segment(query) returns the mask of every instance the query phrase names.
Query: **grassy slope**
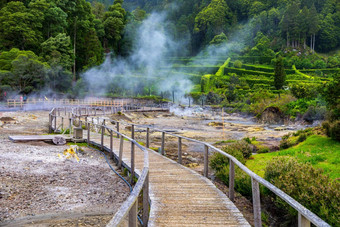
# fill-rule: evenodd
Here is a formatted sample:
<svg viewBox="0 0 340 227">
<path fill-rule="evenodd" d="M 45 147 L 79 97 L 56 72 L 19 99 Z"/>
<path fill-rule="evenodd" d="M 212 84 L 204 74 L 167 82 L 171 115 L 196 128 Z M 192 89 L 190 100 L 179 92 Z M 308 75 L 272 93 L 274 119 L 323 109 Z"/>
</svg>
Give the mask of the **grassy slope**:
<svg viewBox="0 0 340 227">
<path fill-rule="evenodd" d="M 251 157 L 255 158 L 247 161 L 246 166 L 256 173 L 262 177 L 264 176 L 264 171 L 267 164 L 273 157 L 284 156 L 292 156 L 296 157 L 299 161 L 304 162 L 310 162 L 314 167 L 323 169 L 325 173 L 329 174 L 332 179 L 340 178 L 340 143 L 332 140 L 326 137 L 317 135 L 314 135 L 307 138 L 307 140 L 303 142 L 298 145 L 285 150 L 280 151 L 271 153 L 261 154 L 255 155 Z"/>
</svg>

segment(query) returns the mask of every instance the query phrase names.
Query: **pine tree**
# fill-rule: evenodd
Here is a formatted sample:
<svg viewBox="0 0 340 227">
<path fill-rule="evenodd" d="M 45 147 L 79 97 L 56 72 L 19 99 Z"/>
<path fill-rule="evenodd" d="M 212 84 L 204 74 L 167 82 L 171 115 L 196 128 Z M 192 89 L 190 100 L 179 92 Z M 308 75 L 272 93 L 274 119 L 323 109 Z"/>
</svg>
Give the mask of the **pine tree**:
<svg viewBox="0 0 340 227">
<path fill-rule="evenodd" d="M 274 80 L 274 85 L 277 90 L 281 90 L 282 88 L 285 83 L 286 79 L 286 75 L 284 67 L 283 59 L 282 57 L 278 57 L 280 58 L 276 59 L 275 67 Z M 279 94 L 280 96 L 280 93 Z"/>
</svg>

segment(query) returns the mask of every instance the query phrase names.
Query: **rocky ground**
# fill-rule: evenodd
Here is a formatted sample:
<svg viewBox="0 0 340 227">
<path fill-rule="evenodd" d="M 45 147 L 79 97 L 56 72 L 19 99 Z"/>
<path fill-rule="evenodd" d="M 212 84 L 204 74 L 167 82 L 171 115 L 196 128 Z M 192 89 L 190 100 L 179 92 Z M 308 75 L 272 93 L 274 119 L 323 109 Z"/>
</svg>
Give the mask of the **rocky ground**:
<svg viewBox="0 0 340 227">
<path fill-rule="evenodd" d="M 17 226 L 105 226 L 129 194 L 129 189 L 121 179 L 111 171 L 101 153 L 82 146 L 83 151 L 78 151 L 79 162 L 72 156 L 69 160 L 62 152 L 70 146 L 57 146 L 43 142 L 15 143 L 8 140 L 8 135 L 21 134 L 42 134 L 47 133 L 48 112 L 1 112 L 0 118 L 0 225 Z"/>
</svg>

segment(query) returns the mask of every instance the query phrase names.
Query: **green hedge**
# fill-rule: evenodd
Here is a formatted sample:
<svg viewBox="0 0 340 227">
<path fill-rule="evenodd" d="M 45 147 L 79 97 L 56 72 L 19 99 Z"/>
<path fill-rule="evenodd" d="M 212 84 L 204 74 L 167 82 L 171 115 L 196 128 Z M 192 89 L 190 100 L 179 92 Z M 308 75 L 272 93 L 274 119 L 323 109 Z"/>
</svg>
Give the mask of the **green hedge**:
<svg viewBox="0 0 340 227">
<path fill-rule="evenodd" d="M 255 56 L 238 56 L 234 58 L 240 60 L 244 63 L 255 64 L 259 63 L 260 64 L 271 64 L 271 59 L 272 61 L 273 57 Z"/>
<path fill-rule="evenodd" d="M 312 69 L 304 70 L 300 70 L 301 73 L 317 73 L 315 72 L 320 71 L 325 74 L 331 73 L 332 74 L 340 73 L 340 69 L 339 68 L 336 68 L 332 69 Z"/>
<path fill-rule="evenodd" d="M 231 59 L 229 57 L 219 69 L 216 73 L 216 76 L 223 76 L 225 71 L 225 68 L 229 66 L 229 63 Z"/>
<path fill-rule="evenodd" d="M 201 73 L 214 74 L 219 70 L 219 66 L 175 66 L 171 69 L 184 72 L 193 73 Z"/>
<path fill-rule="evenodd" d="M 263 72 L 272 73 L 274 72 L 274 68 L 267 68 L 255 65 L 243 64 L 242 67 L 243 68 L 247 70 L 258 71 Z"/>
<path fill-rule="evenodd" d="M 269 77 L 274 76 L 274 73 L 262 72 L 255 71 L 251 70 L 241 69 L 236 68 L 232 68 L 228 67 L 230 68 L 224 68 L 225 74 L 230 73 L 235 73 L 239 75 L 263 75 Z"/>
</svg>

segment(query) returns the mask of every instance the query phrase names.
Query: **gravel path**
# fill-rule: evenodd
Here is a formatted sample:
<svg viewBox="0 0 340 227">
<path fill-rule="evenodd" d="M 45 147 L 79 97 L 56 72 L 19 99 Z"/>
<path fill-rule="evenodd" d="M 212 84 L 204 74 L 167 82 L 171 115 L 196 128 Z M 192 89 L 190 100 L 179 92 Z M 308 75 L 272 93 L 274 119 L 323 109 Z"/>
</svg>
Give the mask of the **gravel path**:
<svg viewBox="0 0 340 227">
<path fill-rule="evenodd" d="M 79 223 L 86 226 L 104 226 L 125 200 L 129 193 L 129 189 L 122 180 L 111 171 L 102 154 L 86 147 L 82 147 L 83 151 L 78 152 L 79 162 L 74 158 L 67 159 L 62 152 L 70 146 L 57 146 L 43 142 L 13 143 L 7 139 L 9 134 L 41 134 L 47 131 L 48 112 L 27 113 L 19 112 L 15 113 L 1 113 L 3 117 L 11 117 L 16 121 L 0 125 L 0 226 L 8 224 L 19 226 L 30 226 L 37 226 L 40 220 L 45 220 L 43 226 L 79 226 Z"/>
</svg>

